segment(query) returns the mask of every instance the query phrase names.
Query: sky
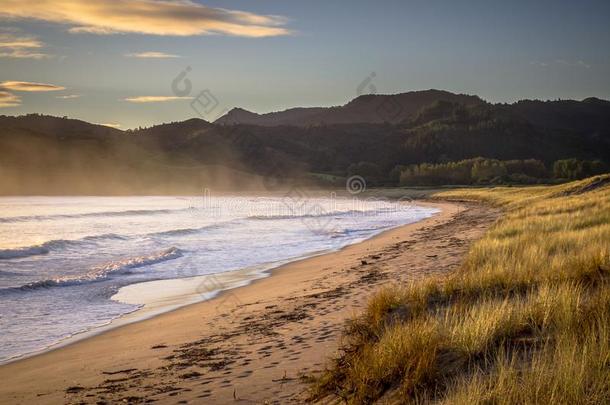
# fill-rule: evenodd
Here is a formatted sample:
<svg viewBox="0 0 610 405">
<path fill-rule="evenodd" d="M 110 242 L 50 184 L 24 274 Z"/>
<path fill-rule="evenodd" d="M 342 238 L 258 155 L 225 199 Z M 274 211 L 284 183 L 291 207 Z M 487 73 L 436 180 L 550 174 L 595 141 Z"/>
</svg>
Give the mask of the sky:
<svg viewBox="0 0 610 405">
<path fill-rule="evenodd" d="M 491 102 L 513 102 L 520 99 L 581 99 L 593 96 L 610 100 L 610 1 L 480 1 L 430 0 L 426 1 L 252 0 L 233 1 L 183 0 L 0 0 L 0 116 L 39 113 L 70 117 L 126 129 L 197 117 L 212 121 L 234 106 L 261 113 L 299 106 L 339 106 L 364 93 L 387 94 L 434 88 L 460 93 L 475 94 Z"/>
</svg>

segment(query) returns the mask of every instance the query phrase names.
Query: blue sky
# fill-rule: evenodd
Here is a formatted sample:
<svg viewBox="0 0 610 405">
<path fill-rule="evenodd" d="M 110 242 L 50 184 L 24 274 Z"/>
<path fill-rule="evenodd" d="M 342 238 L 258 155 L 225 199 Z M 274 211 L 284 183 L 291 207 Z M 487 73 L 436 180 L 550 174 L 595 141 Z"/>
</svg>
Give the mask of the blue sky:
<svg viewBox="0 0 610 405">
<path fill-rule="evenodd" d="M 126 129 L 199 116 L 190 104 L 197 98 L 204 119 L 213 120 L 226 109 L 238 106 L 261 113 L 297 106 L 326 106 L 343 104 L 357 95 L 358 86 L 374 71 L 373 85 L 378 93 L 392 93 L 433 88 L 478 95 L 492 102 L 510 102 L 525 98 L 554 99 L 597 97 L 610 99 L 610 1 L 469 1 L 311 1 L 273 0 L 172 2 L 187 7 L 187 12 L 171 12 L 172 0 L 120 0 L 120 7 L 108 6 L 117 2 L 74 0 L 47 1 L 3 0 L 0 15 L 0 114 L 15 115 L 32 112 L 74 117 L 96 123 L 117 124 Z M 190 93 L 172 91 L 172 81 L 189 66 Z M 84 12 L 81 3 L 99 5 L 99 10 Z M 57 87 L 34 87 L 12 82 L 42 83 Z"/>
</svg>

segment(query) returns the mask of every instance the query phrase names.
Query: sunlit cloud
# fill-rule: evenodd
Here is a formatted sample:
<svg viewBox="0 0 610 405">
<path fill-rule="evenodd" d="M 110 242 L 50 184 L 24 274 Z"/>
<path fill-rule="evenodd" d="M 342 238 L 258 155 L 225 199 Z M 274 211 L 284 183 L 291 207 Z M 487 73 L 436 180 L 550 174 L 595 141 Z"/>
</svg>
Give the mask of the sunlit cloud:
<svg viewBox="0 0 610 405">
<path fill-rule="evenodd" d="M 76 95 L 72 94 L 70 95 L 66 95 L 56 96 L 56 98 L 61 99 L 74 99 L 82 97 L 80 95 Z"/>
<path fill-rule="evenodd" d="M 181 56 L 162 52 L 151 51 L 147 51 L 149 52 L 129 53 L 124 56 L 138 58 L 151 58 L 155 59 L 174 58 L 181 58 L 179 57 Z"/>
<path fill-rule="evenodd" d="M 123 100 L 134 103 L 148 103 L 163 102 L 174 101 L 179 100 L 192 99 L 192 97 L 188 97 L 166 96 L 139 96 L 135 97 L 128 97 Z"/>
<path fill-rule="evenodd" d="M 97 123 L 97 125 L 105 126 L 108 127 L 117 129 L 121 127 L 121 124 L 115 123 Z"/>
<path fill-rule="evenodd" d="M 21 104 L 21 98 L 9 92 L 0 90 L 0 108 L 7 107 L 13 107 L 20 106 Z"/>
<path fill-rule="evenodd" d="M 0 58 L 41 59 L 50 57 L 51 56 L 42 52 L 39 50 L 45 46 L 41 41 L 34 37 L 22 34 L 14 30 L 1 29 L 0 34 Z"/>
<path fill-rule="evenodd" d="M 64 87 L 50 84 L 30 82 L 20 81 L 5 81 L 0 83 L 0 87 L 7 90 L 29 92 L 44 92 L 64 90 L 66 88 Z"/>
<path fill-rule="evenodd" d="M 94 0 L 3 0 L 0 10 L 0 18 L 41 20 L 69 26 L 69 31 L 73 33 L 107 34 L 124 33 L 137 33 L 141 34 L 187 36 L 211 34 L 219 34 L 249 37 L 266 37 L 288 35 L 292 32 L 284 27 L 288 21 L 285 17 L 273 15 L 260 15 L 248 12 L 208 7 L 189 0 L 116 0 L 112 1 Z"/>
</svg>

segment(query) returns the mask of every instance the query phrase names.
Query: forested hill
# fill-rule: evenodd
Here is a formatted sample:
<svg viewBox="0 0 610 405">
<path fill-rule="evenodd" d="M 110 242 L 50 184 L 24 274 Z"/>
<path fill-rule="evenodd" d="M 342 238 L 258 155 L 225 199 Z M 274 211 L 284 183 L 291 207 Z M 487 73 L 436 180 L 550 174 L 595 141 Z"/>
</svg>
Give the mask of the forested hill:
<svg viewBox="0 0 610 405">
<path fill-rule="evenodd" d="M 446 92 L 429 91 L 390 96 L 361 96 L 342 107 L 288 110 L 276 116 L 240 113 L 248 123 L 235 123 L 225 120 L 215 123 L 194 119 L 135 130 L 122 131 L 77 120 L 32 114 L 18 117 L 0 116 L 0 194 L 93 193 L 168 193 L 197 191 L 202 185 L 226 189 L 254 188 L 283 182 L 305 181 L 309 184 L 338 185 L 349 175 L 360 174 L 371 185 L 423 185 L 489 183 L 530 183 L 582 177 L 607 170 L 610 163 L 610 102 L 592 98 L 581 101 L 523 101 L 512 104 L 490 104 L 474 96 L 454 95 Z M 312 119 L 326 113 L 326 120 Z"/>
<path fill-rule="evenodd" d="M 245 124 L 265 126 L 275 126 L 284 125 L 304 127 L 337 124 L 386 123 L 398 124 L 413 117 L 424 107 L 433 103 L 442 101 L 469 106 L 474 106 L 486 103 L 477 96 L 458 94 L 437 90 L 426 90 L 390 95 L 379 95 L 369 94 L 360 96 L 342 106 L 323 108 L 318 107 L 308 108 L 294 108 L 282 111 L 263 114 L 258 114 L 239 108 L 235 108 L 215 121 L 216 124 L 226 125 Z"/>
</svg>

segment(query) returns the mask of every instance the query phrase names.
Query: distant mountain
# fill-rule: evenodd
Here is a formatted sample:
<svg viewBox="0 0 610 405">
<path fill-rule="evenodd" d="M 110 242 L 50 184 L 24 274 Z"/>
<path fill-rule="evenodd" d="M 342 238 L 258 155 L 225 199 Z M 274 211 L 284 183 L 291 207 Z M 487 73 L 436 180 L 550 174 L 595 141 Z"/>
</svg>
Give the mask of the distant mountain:
<svg viewBox="0 0 610 405">
<path fill-rule="evenodd" d="M 94 137 L 115 136 L 123 133 L 123 131 L 103 125 L 93 124 L 80 120 L 50 116 L 38 114 L 30 114 L 17 117 L 0 115 L 0 138 L 9 134 L 22 133 L 36 134 L 48 136 L 54 136 L 69 137 L 73 136 L 84 137 Z"/>
<path fill-rule="evenodd" d="M 597 168 L 610 165 L 610 101 L 591 98 L 580 101 L 522 101 L 512 104 L 490 104 L 474 96 L 459 95 L 436 90 L 392 95 L 373 95 L 361 96 L 340 107 L 320 108 L 298 108 L 270 114 L 256 114 L 240 109 L 234 109 L 214 123 L 196 119 L 124 131 L 71 119 L 32 114 L 16 117 L 0 116 L 0 194 L 86 193 L 91 194 L 132 193 L 164 194 L 200 191 L 202 187 L 217 189 L 256 189 L 280 182 L 339 182 L 351 173 L 365 175 L 370 184 L 396 185 L 401 172 L 412 165 L 427 163 L 446 165 L 433 170 L 451 170 L 451 162 L 480 157 L 505 161 L 535 159 L 528 167 L 546 170 L 549 177 L 555 161 L 573 158 L 579 161 L 562 165 L 569 171 L 570 167 Z M 526 176 L 514 176 L 510 178 L 529 180 Z M 462 170 L 469 165 L 456 165 Z M 512 169 L 520 164 L 510 163 Z"/>
<path fill-rule="evenodd" d="M 226 125 L 246 124 L 264 126 L 315 126 L 337 124 L 379 123 L 391 123 L 395 124 L 410 119 L 422 108 L 436 101 L 443 101 L 461 104 L 467 106 L 485 104 L 483 100 L 476 96 L 454 94 L 449 92 L 437 90 L 425 90 L 392 95 L 362 95 L 342 106 L 324 108 L 320 107 L 308 108 L 293 108 L 282 111 L 263 114 L 258 114 L 239 108 L 235 108 L 216 120 L 215 124 Z"/>
</svg>

